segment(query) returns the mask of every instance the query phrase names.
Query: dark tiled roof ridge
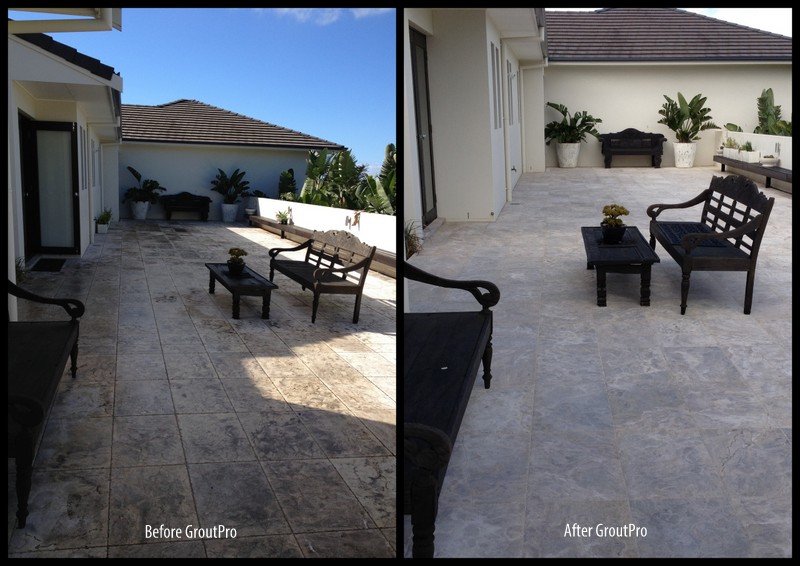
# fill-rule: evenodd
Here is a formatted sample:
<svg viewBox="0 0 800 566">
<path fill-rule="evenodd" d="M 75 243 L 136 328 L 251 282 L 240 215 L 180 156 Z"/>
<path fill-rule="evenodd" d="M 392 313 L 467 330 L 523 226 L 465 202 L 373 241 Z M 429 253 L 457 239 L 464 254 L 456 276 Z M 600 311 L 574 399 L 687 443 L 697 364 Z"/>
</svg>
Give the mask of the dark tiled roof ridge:
<svg viewBox="0 0 800 566">
<path fill-rule="evenodd" d="M 189 143 L 294 148 L 323 148 L 338 149 L 345 148 L 341 144 L 240 114 L 196 100 L 184 98 L 156 105 L 136 104 L 122 104 L 122 123 L 123 141 L 139 141 L 173 143 Z"/>
<path fill-rule="evenodd" d="M 241 118 L 248 120 L 253 121 L 290 132 L 302 135 L 308 135 L 308 134 L 269 122 L 238 113 L 222 108 L 211 105 L 195 99 L 180 99 L 170 102 L 157 105 L 136 105 L 139 106 L 146 107 L 150 106 L 163 107 L 165 108 L 169 106 L 181 103 L 194 103 L 207 108 L 220 111 Z"/>
</svg>

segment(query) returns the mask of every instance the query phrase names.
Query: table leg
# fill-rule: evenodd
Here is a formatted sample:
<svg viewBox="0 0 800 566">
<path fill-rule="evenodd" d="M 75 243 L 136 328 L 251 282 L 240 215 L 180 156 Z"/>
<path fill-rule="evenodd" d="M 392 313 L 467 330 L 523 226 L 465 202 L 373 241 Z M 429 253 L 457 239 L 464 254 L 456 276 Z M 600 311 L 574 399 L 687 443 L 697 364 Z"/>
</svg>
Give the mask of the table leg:
<svg viewBox="0 0 800 566">
<path fill-rule="evenodd" d="M 596 267 L 597 277 L 597 306 L 603 307 L 607 306 L 606 301 L 606 269 L 599 267 Z"/>
<path fill-rule="evenodd" d="M 210 294 L 214 294 L 215 290 L 215 278 L 214 273 L 210 271 L 209 280 L 209 292 Z"/>
<path fill-rule="evenodd" d="M 271 290 L 265 290 L 262 300 L 262 312 L 261 319 L 269 319 L 270 304 L 271 294 Z"/>
<path fill-rule="evenodd" d="M 239 319 L 240 309 L 240 296 L 238 292 L 234 292 L 233 294 L 232 315 L 233 319 Z"/>
<path fill-rule="evenodd" d="M 643 265 L 641 272 L 641 279 L 640 302 L 640 306 L 650 306 L 650 293 L 651 271 L 651 265 Z"/>
</svg>

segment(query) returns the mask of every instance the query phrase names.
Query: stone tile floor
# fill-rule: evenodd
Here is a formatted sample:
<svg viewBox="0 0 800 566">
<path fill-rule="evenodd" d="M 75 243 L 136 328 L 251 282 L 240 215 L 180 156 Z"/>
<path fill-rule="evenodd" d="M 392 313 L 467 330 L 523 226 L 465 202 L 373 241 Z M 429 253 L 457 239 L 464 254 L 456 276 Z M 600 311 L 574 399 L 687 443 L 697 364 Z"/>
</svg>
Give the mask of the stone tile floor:
<svg viewBox="0 0 800 566">
<path fill-rule="evenodd" d="M 352 323 L 354 297 L 322 296 L 316 324 L 311 323 L 311 292 L 276 273 L 269 320 L 260 319 L 261 298 L 243 297 L 240 320 L 232 320 L 231 294 L 218 283 L 215 294 L 209 294 L 207 262 L 226 261 L 228 247 L 245 247 L 248 266 L 268 277 L 269 248 L 297 245 L 259 228 L 210 222 L 124 221 L 113 224 L 80 259 L 69 259 L 59 273 L 28 272 L 23 287 L 44 295 L 77 298 L 85 302 L 77 379 L 64 375 L 35 462 L 27 528 L 15 529 L 14 461 L 9 459 L 8 556 L 17 557 L 396 557 L 396 280 L 371 271 L 368 276 L 358 325 Z M 24 315 L 46 317 L 41 309 L 28 309 Z M 163 528 L 183 530 L 164 537 Z"/>
<path fill-rule="evenodd" d="M 632 212 L 625 220 L 648 237 L 646 207 L 657 202 L 684 202 L 707 188 L 718 167 L 555 169 L 523 176 L 495 223 L 444 223 L 411 262 L 444 277 L 490 280 L 499 286 L 502 298 L 495 308 L 493 379 L 490 391 L 477 378 L 440 496 L 435 557 L 790 557 L 792 553 L 792 194 L 759 187 L 776 201 L 759 256 L 751 315 L 743 315 L 745 273 L 693 273 L 686 315 L 679 315 L 681 269 L 659 245 L 656 250 L 661 259 L 652 269 L 651 307 L 640 307 L 638 275 L 608 274 L 608 307 L 596 307 L 595 272 L 587 270 L 580 227 L 600 224 L 602 205 L 620 202 Z M 412 310 L 465 310 L 477 304 L 468 293 L 430 288 L 410 281 L 407 292 Z M 410 557 L 410 520 L 404 517 L 404 555 Z M 577 537 L 573 525 L 593 529 Z M 619 530 L 628 524 L 640 529 L 631 533 Z"/>
</svg>

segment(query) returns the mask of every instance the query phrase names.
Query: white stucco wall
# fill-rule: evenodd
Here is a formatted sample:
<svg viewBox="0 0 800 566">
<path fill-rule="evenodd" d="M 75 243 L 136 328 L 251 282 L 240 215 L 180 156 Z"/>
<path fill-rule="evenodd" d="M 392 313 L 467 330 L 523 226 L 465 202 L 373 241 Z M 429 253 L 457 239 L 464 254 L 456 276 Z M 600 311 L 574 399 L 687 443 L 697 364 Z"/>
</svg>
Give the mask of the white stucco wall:
<svg viewBox="0 0 800 566">
<path fill-rule="evenodd" d="M 571 113 L 582 110 L 604 121 L 597 126 L 600 133 L 615 132 L 630 127 L 649 132 L 663 133 L 666 137 L 662 167 L 674 167 L 673 144 L 675 140 L 674 134 L 665 126 L 658 123 L 665 94 L 676 100 L 679 91 L 688 99 L 699 93 L 707 97 L 706 107 L 710 108 L 713 121 L 720 126 L 732 121 L 751 133 L 757 124 L 757 100 L 763 89 L 773 88 L 776 104 L 781 106 L 782 116 L 790 121 L 792 112 L 791 66 L 760 63 L 745 64 L 617 65 L 548 65 L 544 76 L 545 100 L 565 104 Z M 547 167 L 557 167 L 554 143 L 545 147 L 543 128 L 526 123 L 525 142 L 527 163 L 537 163 L 543 151 Z M 590 138 L 582 145 L 578 167 L 603 167 L 600 141 Z M 695 164 L 701 166 L 711 165 L 715 146 L 713 132 L 701 132 Z M 649 166 L 647 158 L 634 156 L 614 156 L 611 166 Z M 559 117 L 556 112 L 544 109 L 545 123 Z"/>
<path fill-rule="evenodd" d="M 492 200 L 494 185 L 492 174 L 494 168 L 491 131 L 492 106 L 489 77 L 491 73 L 485 13 L 479 10 L 454 10 L 434 11 L 434 35 L 428 37 L 428 62 L 433 149 L 438 215 L 448 220 L 464 221 L 471 220 L 489 221 L 493 219 L 494 206 Z"/>
<path fill-rule="evenodd" d="M 143 179 L 154 179 L 167 189 L 162 195 L 179 193 L 184 191 L 212 198 L 209 220 L 221 220 L 220 205 L 223 196 L 212 191 L 211 184 L 221 168 L 229 176 L 237 168 L 246 172 L 244 179 L 250 181 L 249 189 L 259 190 L 272 197 L 277 197 L 280 172 L 293 167 L 298 190 L 302 187 L 305 177 L 307 150 L 295 150 L 177 144 L 158 144 L 123 142 L 120 147 L 118 168 L 119 182 L 118 206 L 123 219 L 132 217 L 128 203 L 122 203 L 126 189 L 136 185 L 136 180 L 126 168 L 130 165 L 141 174 Z M 150 207 L 148 218 L 166 218 L 163 207 L 157 204 Z M 239 219 L 243 218 L 244 203 L 240 203 Z"/>
</svg>

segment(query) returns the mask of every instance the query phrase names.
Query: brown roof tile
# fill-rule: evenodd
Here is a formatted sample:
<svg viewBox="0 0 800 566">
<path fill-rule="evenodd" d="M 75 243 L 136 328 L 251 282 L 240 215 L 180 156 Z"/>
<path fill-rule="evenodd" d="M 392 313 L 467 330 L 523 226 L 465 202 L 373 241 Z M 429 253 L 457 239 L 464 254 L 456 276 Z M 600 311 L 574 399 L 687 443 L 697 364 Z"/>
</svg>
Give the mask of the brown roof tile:
<svg viewBox="0 0 800 566">
<path fill-rule="evenodd" d="M 675 8 L 607 8 L 589 12 L 567 12 L 545 11 L 548 57 L 550 62 L 653 61 L 792 61 L 792 38 L 719 20 Z"/>
<path fill-rule="evenodd" d="M 257 146 L 308 149 L 344 149 L 343 145 L 258 120 L 193 100 L 184 99 L 156 106 L 123 104 L 121 116 L 122 134 L 123 141 L 135 141 L 202 144 Z"/>
</svg>

